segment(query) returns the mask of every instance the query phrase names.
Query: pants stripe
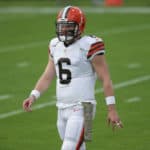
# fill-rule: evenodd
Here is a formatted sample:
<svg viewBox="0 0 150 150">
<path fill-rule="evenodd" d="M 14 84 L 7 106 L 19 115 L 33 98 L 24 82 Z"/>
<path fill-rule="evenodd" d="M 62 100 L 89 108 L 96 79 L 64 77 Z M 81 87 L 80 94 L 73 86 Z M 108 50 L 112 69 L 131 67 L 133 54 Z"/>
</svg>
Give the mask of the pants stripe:
<svg viewBox="0 0 150 150">
<path fill-rule="evenodd" d="M 84 140 L 84 128 L 82 128 L 81 134 L 79 140 L 78 144 L 77 142 L 76 150 L 80 150 L 80 148 Z"/>
</svg>

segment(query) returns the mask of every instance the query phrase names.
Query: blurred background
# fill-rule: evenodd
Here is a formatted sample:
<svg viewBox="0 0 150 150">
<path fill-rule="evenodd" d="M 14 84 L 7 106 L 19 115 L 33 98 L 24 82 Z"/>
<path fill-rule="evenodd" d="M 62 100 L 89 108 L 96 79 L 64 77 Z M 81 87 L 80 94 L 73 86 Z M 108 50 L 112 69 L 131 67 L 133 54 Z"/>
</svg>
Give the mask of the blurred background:
<svg viewBox="0 0 150 150">
<path fill-rule="evenodd" d="M 4 3 L 5 4 L 7 5 L 9 2 L 9 5 L 32 5 L 33 3 L 34 7 L 36 5 L 40 5 L 38 4 L 43 5 L 53 6 L 64 5 L 74 5 L 89 6 L 93 6 L 91 5 L 97 6 L 112 5 L 110 6 L 115 5 L 132 6 L 150 6 L 150 0 L 80 0 L 82 1 L 74 0 L 41 0 L 43 1 L 39 0 L 0 0 L 1 4 L 1 7 Z"/>
<path fill-rule="evenodd" d="M 22 109 L 22 102 L 28 96 L 34 85 L 46 66 L 48 59 L 48 45 L 50 40 L 56 36 L 55 31 L 55 21 L 58 10 L 67 5 L 77 5 L 85 12 L 87 20 L 85 34 L 95 35 L 104 39 L 106 50 L 106 56 L 115 90 L 115 94 L 117 101 L 117 106 L 119 113 L 124 125 L 124 129 L 112 132 L 111 128 L 107 126 L 106 120 L 107 110 L 102 89 L 101 83 L 96 82 L 95 92 L 97 103 L 97 111 L 93 126 L 93 141 L 87 144 L 87 150 L 150 150 L 150 91 L 150 63 L 149 59 L 150 55 L 150 0 L 19 0 L 0 0 L 0 150 L 60 150 L 61 142 L 57 132 L 56 124 L 57 112 L 55 104 L 56 99 L 55 94 L 55 80 L 52 84 L 49 89 L 35 104 L 31 113 L 25 113 Z"/>
</svg>

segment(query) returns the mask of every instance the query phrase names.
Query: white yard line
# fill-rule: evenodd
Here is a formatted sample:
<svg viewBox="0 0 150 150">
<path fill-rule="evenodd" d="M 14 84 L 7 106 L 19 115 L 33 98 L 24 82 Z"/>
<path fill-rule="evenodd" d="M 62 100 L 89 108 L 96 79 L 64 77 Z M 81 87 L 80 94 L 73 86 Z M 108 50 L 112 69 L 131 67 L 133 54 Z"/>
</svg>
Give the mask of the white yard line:
<svg viewBox="0 0 150 150">
<path fill-rule="evenodd" d="M 61 8 L 59 7 L 31 7 L 15 6 L 17 7 L 12 6 L 8 6 L 6 7 L 0 7 L 0 14 L 54 14 L 58 12 Z M 80 7 L 85 11 L 83 12 L 92 13 L 113 13 L 130 14 L 150 14 L 150 10 L 149 7 L 118 7 L 114 8 L 110 7 L 111 8 L 103 7 L 96 7 L 98 8 L 92 7 Z"/>
<path fill-rule="evenodd" d="M 140 77 L 130 80 L 116 84 L 114 84 L 114 89 L 118 89 L 126 87 L 140 83 L 146 81 L 150 80 L 150 75 L 146 75 L 148 76 L 144 76 Z M 103 91 L 102 87 L 101 89 L 97 89 L 95 92 L 96 94 L 100 92 L 104 92 Z"/>
<path fill-rule="evenodd" d="M 150 28 L 150 24 L 143 24 L 139 25 L 127 27 L 114 28 L 100 33 L 102 34 L 100 35 L 116 35 L 122 33 L 137 32 L 135 31 L 149 30 Z M 19 51 L 20 51 L 34 47 L 45 45 L 48 45 L 48 41 L 44 40 L 46 41 L 39 41 L 41 42 L 37 41 L 33 42 L 24 44 L 23 45 L 19 45 L 8 47 L 0 47 L 0 53 L 12 52 Z M 97 34 L 99 34 L 98 31 Z"/>
<path fill-rule="evenodd" d="M 127 103 L 131 103 L 141 101 L 141 98 L 139 97 L 133 97 L 131 98 L 126 100 Z"/>
<path fill-rule="evenodd" d="M 17 115 L 18 114 L 20 114 L 24 112 L 23 109 L 20 109 L 6 113 L 0 114 L 0 119 L 2 119 Z M 41 109 L 48 106 L 52 106 L 55 105 L 55 101 L 50 101 L 52 102 L 47 102 L 33 106 L 32 110 L 36 110 Z"/>
<path fill-rule="evenodd" d="M 21 62 L 20 62 L 15 65 L 19 68 L 24 68 L 29 66 L 31 64 L 29 62 L 25 61 Z"/>
<path fill-rule="evenodd" d="M 0 95 L 0 101 L 1 101 L 12 98 L 13 96 L 14 95 L 6 94 L 4 95 Z"/>
<path fill-rule="evenodd" d="M 130 69 L 138 69 L 142 67 L 142 64 L 138 63 L 131 63 L 130 65 L 129 63 L 127 67 Z"/>
<path fill-rule="evenodd" d="M 146 75 L 144 76 L 138 77 L 130 80 L 119 83 L 114 85 L 114 89 L 119 89 L 134 85 L 150 80 L 150 75 Z M 0 119 L 4 119 L 9 117 L 14 116 L 18 114 L 20 114 L 24 112 L 22 109 L 18 109 L 20 110 L 15 110 L 13 111 L 1 114 L 0 115 Z M 47 102 L 40 104 L 34 106 L 33 109 L 34 110 L 40 109 L 44 108 L 48 106 L 54 106 L 56 101 L 54 100 L 50 101 L 52 102 Z M 95 94 L 99 94 L 97 93 L 102 92 L 104 91 L 101 89 L 99 89 L 95 91 Z"/>
<path fill-rule="evenodd" d="M 112 14 L 113 13 L 128 14 L 150 14 L 150 10 L 149 7 L 107 7 L 109 8 L 105 7 L 94 8 L 90 7 L 92 8 L 85 7 L 87 8 L 83 8 L 84 11 L 88 13 L 108 13 Z"/>
<path fill-rule="evenodd" d="M 98 33 L 98 34 L 105 35 L 116 35 L 122 33 L 137 32 L 135 31 L 149 30 L 150 28 L 150 24 L 143 24 L 139 25 L 132 25 L 129 27 L 119 27 L 111 29 L 110 30 Z"/>
<path fill-rule="evenodd" d="M 25 50 L 23 49 L 28 49 L 34 47 L 43 46 L 44 45 L 48 45 L 48 41 L 44 40 L 46 41 L 37 41 L 29 43 L 28 43 L 21 45 L 12 46 L 6 47 L 0 47 L 0 53 L 10 52 L 14 52 L 19 50 L 20 51 Z"/>
</svg>

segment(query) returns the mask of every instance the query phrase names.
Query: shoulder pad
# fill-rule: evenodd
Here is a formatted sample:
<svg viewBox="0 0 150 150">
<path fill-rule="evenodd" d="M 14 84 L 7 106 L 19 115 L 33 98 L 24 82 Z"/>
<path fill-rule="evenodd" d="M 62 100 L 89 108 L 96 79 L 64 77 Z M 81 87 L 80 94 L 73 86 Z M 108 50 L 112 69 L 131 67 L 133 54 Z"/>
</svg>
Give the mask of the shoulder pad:
<svg viewBox="0 0 150 150">
<path fill-rule="evenodd" d="M 58 38 L 54 38 L 50 41 L 49 46 L 50 47 L 56 47 L 56 46 L 59 42 Z"/>
<path fill-rule="evenodd" d="M 89 35 L 88 37 L 90 41 L 91 44 L 98 42 L 103 42 L 102 38 L 100 38 L 94 35 Z"/>
<path fill-rule="evenodd" d="M 94 36 L 84 36 L 82 40 L 83 40 L 82 42 L 85 46 L 83 47 L 86 47 L 87 53 L 87 59 L 91 60 L 96 55 L 101 55 L 105 53 L 104 43 L 102 39 L 98 37 Z"/>
<path fill-rule="evenodd" d="M 94 36 L 86 36 L 82 37 L 81 42 L 82 46 L 83 44 L 87 46 L 86 47 L 88 46 L 89 47 L 93 44 L 98 42 L 102 42 L 104 41 L 100 38 L 93 35 Z"/>
<path fill-rule="evenodd" d="M 53 53 L 54 49 L 59 42 L 58 38 L 53 38 L 49 43 L 48 49 L 50 58 L 53 58 Z"/>
</svg>

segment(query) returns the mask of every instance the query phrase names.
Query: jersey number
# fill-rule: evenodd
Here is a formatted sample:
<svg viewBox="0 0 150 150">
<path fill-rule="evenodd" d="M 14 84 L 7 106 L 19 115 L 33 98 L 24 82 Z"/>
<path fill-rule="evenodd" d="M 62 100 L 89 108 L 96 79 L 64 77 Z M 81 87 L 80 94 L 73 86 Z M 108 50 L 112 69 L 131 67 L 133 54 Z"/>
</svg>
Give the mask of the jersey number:
<svg viewBox="0 0 150 150">
<path fill-rule="evenodd" d="M 69 69 L 65 69 L 61 66 L 64 64 L 71 65 L 71 62 L 69 58 L 60 58 L 58 61 L 59 75 L 60 83 L 63 84 L 69 84 L 71 81 L 71 71 Z"/>
</svg>

